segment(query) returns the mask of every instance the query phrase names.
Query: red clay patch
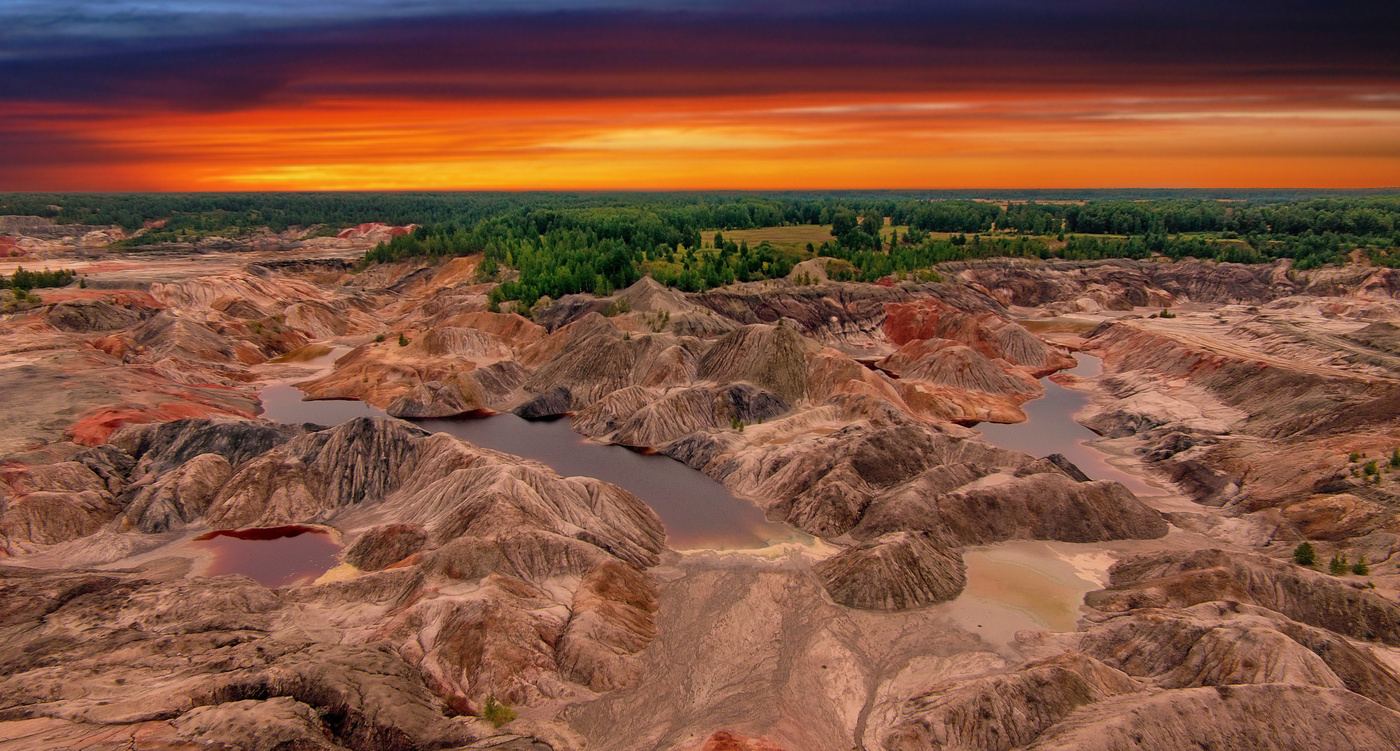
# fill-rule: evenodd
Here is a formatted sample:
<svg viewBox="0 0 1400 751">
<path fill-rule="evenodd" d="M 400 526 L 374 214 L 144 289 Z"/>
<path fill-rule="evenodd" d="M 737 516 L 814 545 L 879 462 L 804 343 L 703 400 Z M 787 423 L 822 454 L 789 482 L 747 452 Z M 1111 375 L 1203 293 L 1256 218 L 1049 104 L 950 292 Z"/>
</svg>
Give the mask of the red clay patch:
<svg viewBox="0 0 1400 751">
<path fill-rule="evenodd" d="M 251 418 L 251 415 L 215 407 L 184 402 L 173 402 L 151 407 L 104 408 L 85 416 L 72 426 L 68 432 L 73 442 L 87 446 L 96 446 L 106 443 L 114 432 L 126 425 L 168 421 L 187 418 L 208 417 L 232 417 Z"/>
<path fill-rule="evenodd" d="M 103 290 L 72 288 L 44 289 L 46 302 L 61 302 L 65 301 L 106 299 L 118 306 L 161 310 L 166 307 L 158 302 L 148 292 L 137 290 Z"/>
<path fill-rule="evenodd" d="M 724 729 L 716 732 L 705 741 L 703 745 L 699 747 L 699 751 L 782 751 L 784 750 L 762 739 L 751 739 Z"/>
<path fill-rule="evenodd" d="M 93 347 L 113 357 L 124 360 L 127 354 L 133 351 L 133 345 L 125 338 L 118 335 L 114 335 L 91 340 L 90 343 Z"/>
</svg>

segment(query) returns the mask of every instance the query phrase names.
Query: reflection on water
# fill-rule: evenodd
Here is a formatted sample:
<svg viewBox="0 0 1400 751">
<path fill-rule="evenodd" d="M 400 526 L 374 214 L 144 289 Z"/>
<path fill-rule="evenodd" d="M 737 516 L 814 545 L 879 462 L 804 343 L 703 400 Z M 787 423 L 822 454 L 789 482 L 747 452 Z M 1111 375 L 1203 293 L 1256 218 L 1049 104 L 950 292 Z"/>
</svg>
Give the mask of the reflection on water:
<svg viewBox="0 0 1400 751">
<path fill-rule="evenodd" d="M 968 580 L 965 591 L 948 606 L 950 618 L 964 629 L 977 634 L 1000 651 L 1006 650 L 1019 630 L 1074 631 L 1083 595 L 1102 586 L 1110 558 L 1088 546 L 1032 541 L 1015 541 L 987 547 L 968 548 L 963 551 Z"/>
<path fill-rule="evenodd" d="M 1041 457 L 1056 453 L 1062 454 L 1094 480 L 1105 479 L 1118 481 L 1138 495 L 1159 495 L 1162 491 L 1147 484 L 1141 478 L 1115 467 L 1107 461 L 1105 454 L 1085 444 L 1100 437 L 1073 419 L 1074 415 L 1090 403 L 1090 394 L 1068 389 L 1045 377 L 1041 382 L 1045 389 L 1045 395 L 1022 406 L 1028 417 L 1026 422 L 1014 424 L 980 423 L 977 427 L 987 441 L 995 445 Z M 1074 368 L 1063 372 L 1087 378 L 1098 376 L 1101 368 L 1101 359 L 1084 353 L 1074 353 L 1079 364 Z"/>
<path fill-rule="evenodd" d="M 589 476 L 620 486 L 642 499 L 659 514 L 667 530 L 669 545 L 679 549 L 702 547 L 761 547 L 767 543 L 800 537 L 799 533 L 783 525 L 765 521 L 761 510 L 751 503 L 738 498 L 704 474 L 668 457 L 638 453 L 620 446 L 595 444 L 572 430 L 568 419 L 529 422 L 510 413 L 487 418 L 448 420 L 425 420 L 417 423 L 431 432 L 445 432 L 477 445 L 536 460 L 545 463 L 563 476 Z"/>
<path fill-rule="evenodd" d="M 208 576 L 239 574 L 248 576 L 266 587 L 277 588 L 313 580 L 335 565 L 340 548 L 323 530 L 302 525 L 284 527 L 214 531 L 196 538 L 190 544 L 197 549 L 211 554 L 211 561 L 204 574 Z"/>
<path fill-rule="evenodd" d="M 708 476 L 668 457 L 639 454 L 623 447 L 591 443 L 571 429 L 568 419 L 531 422 L 508 413 L 486 418 L 424 420 L 415 423 L 431 432 L 444 432 L 479 446 L 540 461 L 564 476 L 589 476 L 614 484 L 636 495 L 657 512 L 667 529 L 669 546 L 679 549 L 704 547 L 751 548 L 787 540 L 806 539 L 804 535 L 781 524 L 767 522 L 756 505 L 735 497 Z M 287 384 L 268 385 L 261 393 L 265 419 L 286 423 L 308 422 L 332 426 L 360 416 L 385 417 L 385 412 L 358 401 L 302 401 L 302 393 Z"/>
<path fill-rule="evenodd" d="M 302 401 L 304 394 L 286 382 L 267 385 L 259 394 L 264 408 L 260 416 L 264 419 L 282 423 L 298 423 L 309 422 L 325 426 L 334 426 L 358 417 L 388 417 L 385 412 L 359 400 L 332 400 Z"/>
</svg>

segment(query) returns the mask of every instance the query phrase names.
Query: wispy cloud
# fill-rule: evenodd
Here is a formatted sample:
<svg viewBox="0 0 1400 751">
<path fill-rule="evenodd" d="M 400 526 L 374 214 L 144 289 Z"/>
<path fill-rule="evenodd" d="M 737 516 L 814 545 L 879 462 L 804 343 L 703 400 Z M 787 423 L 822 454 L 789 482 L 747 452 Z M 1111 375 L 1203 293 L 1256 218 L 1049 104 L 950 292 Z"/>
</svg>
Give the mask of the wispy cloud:
<svg viewBox="0 0 1400 751">
<path fill-rule="evenodd" d="M 1400 102 L 1400 4 L 1364 3 L 1343 13 L 1320 4 L 1270 0 L 1213 1 L 851 0 L 416 0 L 394 3 L 371 0 L 0 0 L 0 187 L 372 187 L 407 187 L 876 186 L 1132 184 L 1147 169 L 1187 182 L 1390 184 L 1400 172 L 1396 102 Z"/>
</svg>

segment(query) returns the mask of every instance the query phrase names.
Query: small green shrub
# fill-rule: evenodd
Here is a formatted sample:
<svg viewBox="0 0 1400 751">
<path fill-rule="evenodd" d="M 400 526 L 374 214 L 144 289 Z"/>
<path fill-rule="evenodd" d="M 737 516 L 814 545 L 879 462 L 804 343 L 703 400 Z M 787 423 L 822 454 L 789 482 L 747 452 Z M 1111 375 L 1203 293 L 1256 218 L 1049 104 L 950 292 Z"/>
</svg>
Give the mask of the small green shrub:
<svg viewBox="0 0 1400 751">
<path fill-rule="evenodd" d="M 398 343 L 399 347 L 406 347 L 409 343 L 409 341 L 403 333 L 401 332 L 399 336 Z"/>
<path fill-rule="evenodd" d="M 1351 569 L 1353 574 L 1364 576 L 1370 574 L 1369 567 L 1365 560 L 1364 555 L 1358 557 L 1357 562 L 1352 565 Z"/>
<path fill-rule="evenodd" d="M 653 317 L 651 327 L 654 332 L 660 332 L 669 324 L 670 318 L 670 314 L 668 310 L 662 310 Z"/>
<path fill-rule="evenodd" d="M 507 706 L 496 701 L 493 695 L 486 700 L 482 710 L 481 717 L 491 723 L 494 727 L 498 728 L 516 719 L 516 712 Z"/>
<path fill-rule="evenodd" d="M 1329 564 L 1329 569 L 1333 575 L 1343 575 L 1349 570 L 1350 566 L 1344 554 L 1338 554 L 1333 557 Z"/>
<path fill-rule="evenodd" d="M 1310 566 L 1314 564 L 1316 560 L 1316 552 L 1313 546 L 1307 542 L 1303 542 L 1294 550 L 1294 559 L 1297 564 L 1304 566 Z"/>
<path fill-rule="evenodd" d="M 1172 313 L 1169 309 L 1164 309 L 1160 312 L 1159 317 L 1163 319 L 1173 319 L 1177 317 L 1176 314 Z"/>
<path fill-rule="evenodd" d="M 1359 462 L 1362 457 L 1361 453 L 1353 452 L 1348 455 L 1348 463 L 1354 463 Z"/>
<path fill-rule="evenodd" d="M 381 343 L 385 341 L 386 337 L 384 333 L 379 333 L 374 340 L 377 343 Z"/>
<path fill-rule="evenodd" d="M 1400 448 L 1395 448 L 1389 461 L 1389 466 L 1393 468 L 1400 468 Z"/>
</svg>

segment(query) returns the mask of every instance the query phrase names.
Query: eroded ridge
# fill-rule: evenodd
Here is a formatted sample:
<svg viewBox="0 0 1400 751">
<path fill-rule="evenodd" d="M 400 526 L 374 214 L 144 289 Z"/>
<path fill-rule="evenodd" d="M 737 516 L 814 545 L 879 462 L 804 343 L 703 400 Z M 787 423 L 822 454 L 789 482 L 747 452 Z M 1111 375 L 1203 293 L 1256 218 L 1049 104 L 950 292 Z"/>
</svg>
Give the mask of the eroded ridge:
<svg viewBox="0 0 1400 751">
<path fill-rule="evenodd" d="M 291 264 L 232 252 L 199 266 L 186 257 L 111 271 L 110 285 L 48 291 L 43 304 L 9 315 L 0 338 L 0 386 L 9 397 L 0 488 L 4 544 L 0 739 L 16 747 L 255 748 L 810 749 L 1304 747 L 1384 748 L 1400 744 L 1399 612 L 1395 603 L 1396 499 L 1389 452 L 1400 445 L 1396 274 L 1359 265 L 1297 273 L 1283 264 L 977 262 L 945 265 L 943 282 L 870 285 L 793 278 L 683 294 L 646 278 L 610 297 L 566 296 L 525 316 L 493 308 L 472 256 L 437 264 L 380 264 L 358 273 L 327 242 Z M 411 420 L 501 414 L 565 419 L 590 439 L 661 454 L 692 467 L 811 540 L 751 550 L 671 550 L 658 513 L 625 489 L 419 428 Z M 1050 376 L 1092 396 L 1080 418 L 1118 465 L 1162 490 L 1140 495 L 1056 457 L 1034 457 L 985 443 L 970 424 L 1021 421 L 1047 376 L 1073 367 L 1076 350 L 1104 358 L 1098 377 Z M 1043 568 L 1067 568 L 1086 596 L 1076 631 L 1030 627 L 1001 642 L 982 627 L 1008 612 L 994 587 L 965 592 L 977 571 L 964 549 L 1043 540 Z M 309 525 L 341 543 L 339 564 L 310 581 L 271 590 L 241 576 L 212 576 L 192 540 L 209 532 Z M 390 414 L 329 425 L 258 420 L 260 388 L 289 381 L 312 399 L 358 399 Z M 1299 566 L 1292 553 L 1306 539 L 1319 557 L 1365 564 L 1367 575 Z"/>
</svg>

